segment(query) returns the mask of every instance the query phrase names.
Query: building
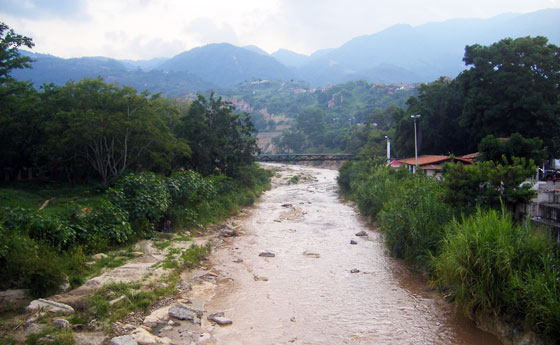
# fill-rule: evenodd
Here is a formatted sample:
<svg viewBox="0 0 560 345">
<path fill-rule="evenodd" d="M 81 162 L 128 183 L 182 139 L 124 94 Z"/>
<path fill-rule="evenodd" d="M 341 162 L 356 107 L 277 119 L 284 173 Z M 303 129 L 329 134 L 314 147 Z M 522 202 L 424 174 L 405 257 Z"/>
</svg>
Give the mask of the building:
<svg viewBox="0 0 560 345">
<path fill-rule="evenodd" d="M 478 153 L 474 153 L 468 155 L 456 157 L 452 156 L 434 155 L 424 155 L 418 157 L 418 165 L 419 169 L 423 171 L 426 175 L 431 176 L 437 177 L 441 175 L 442 168 L 444 163 L 451 162 L 461 162 L 465 164 L 472 164 L 478 155 Z M 411 171 L 413 171 L 416 164 L 416 157 L 398 160 L 399 163 L 404 166 Z M 392 167 L 396 167 L 398 164 L 394 161 L 389 165 Z"/>
</svg>

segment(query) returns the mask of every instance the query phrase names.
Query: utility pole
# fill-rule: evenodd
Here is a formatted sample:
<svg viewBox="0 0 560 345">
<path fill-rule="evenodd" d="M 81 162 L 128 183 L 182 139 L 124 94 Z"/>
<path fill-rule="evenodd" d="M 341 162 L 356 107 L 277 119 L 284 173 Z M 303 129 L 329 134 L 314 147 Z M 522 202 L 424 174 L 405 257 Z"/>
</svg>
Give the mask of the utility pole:
<svg viewBox="0 0 560 345">
<path fill-rule="evenodd" d="M 417 141 L 417 131 L 416 120 L 422 116 L 419 114 L 415 114 L 417 115 L 411 115 L 412 120 L 413 118 L 414 124 L 414 128 L 415 146 L 415 167 L 413 172 L 416 173 L 416 172 L 418 168 L 418 160 Z"/>
<path fill-rule="evenodd" d="M 387 144 L 387 164 L 388 166 L 391 162 L 390 157 L 390 140 L 388 136 L 385 136 L 385 137 Z"/>
</svg>

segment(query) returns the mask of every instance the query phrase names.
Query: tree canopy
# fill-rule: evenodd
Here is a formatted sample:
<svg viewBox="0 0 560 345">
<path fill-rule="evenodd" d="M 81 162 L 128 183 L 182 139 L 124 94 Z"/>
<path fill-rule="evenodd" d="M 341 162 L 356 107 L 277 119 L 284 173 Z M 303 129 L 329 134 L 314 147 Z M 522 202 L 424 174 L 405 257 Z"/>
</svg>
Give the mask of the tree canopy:
<svg viewBox="0 0 560 345">
<path fill-rule="evenodd" d="M 23 56 L 18 52 L 18 47 L 25 46 L 31 49 L 34 45 L 31 38 L 17 34 L 4 23 L 0 21 L 0 83 L 4 83 L 8 79 L 10 79 L 9 74 L 12 69 L 25 68 L 30 66 L 31 59 L 29 57 Z"/>
<path fill-rule="evenodd" d="M 457 79 L 464 91 L 465 102 L 460 120 L 460 124 L 476 142 L 490 134 L 499 137 L 507 137 L 514 133 L 519 133 L 525 137 L 540 137 L 551 155 L 560 153 L 560 48 L 548 42 L 547 38 L 540 37 L 507 38 L 489 46 L 473 45 L 466 47 L 464 61 L 470 68 L 463 72 Z"/>
</svg>

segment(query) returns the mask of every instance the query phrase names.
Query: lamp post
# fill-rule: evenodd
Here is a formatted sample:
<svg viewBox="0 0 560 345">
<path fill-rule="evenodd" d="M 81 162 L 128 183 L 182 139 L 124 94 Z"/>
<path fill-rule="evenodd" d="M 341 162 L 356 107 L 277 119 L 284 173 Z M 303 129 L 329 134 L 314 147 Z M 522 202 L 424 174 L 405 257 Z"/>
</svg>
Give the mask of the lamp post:
<svg viewBox="0 0 560 345">
<path fill-rule="evenodd" d="M 414 127 L 415 145 L 415 164 L 414 173 L 416 173 L 416 171 L 418 168 L 418 161 L 417 142 L 417 133 L 416 120 L 422 116 L 419 114 L 415 114 L 417 115 L 411 115 L 411 117 L 414 121 Z"/>
<path fill-rule="evenodd" d="M 388 136 L 385 136 L 385 137 L 387 144 L 387 164 L 388 166 L 391 162 L 390 157 L 390 140 Z"/>
</svg>

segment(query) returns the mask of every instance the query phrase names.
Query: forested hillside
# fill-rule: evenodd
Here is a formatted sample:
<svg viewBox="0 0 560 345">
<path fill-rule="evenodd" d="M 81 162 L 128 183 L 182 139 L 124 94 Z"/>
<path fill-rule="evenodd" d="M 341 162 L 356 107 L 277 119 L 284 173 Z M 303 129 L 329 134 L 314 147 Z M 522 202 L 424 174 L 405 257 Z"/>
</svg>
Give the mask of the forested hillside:
<svg viewBox="0 0 560 345">
<path fill-rule="evenodd" d="M 253 122 L 260 133 L 273 132 L 275 137 L 284 132 L 281 137 L 274 139 L 275 145 L 261 146 L 265 150 L 302 152 L 311 150 L 320 151 L 352 151 L 354 138 L 349 136 L 351 128 L 359 127 L 367 123 L 376 123 L 381 127 L 388 128 L 392 122 L 391 116 L 383 116 L 381 110 L 403 106 L 409 97 L 417 94 L 416 86 L 396 84 L 392 85 L 372 84 L 362 81 L 333 85 L 320 89 L 310 87 L 307 83 L 295 81 L 287 82 L 262 80 L 243 84 L 234 89 L 220 90 L 219 94 L 238 105 L 239 109 L 250 113 Z"/>
</svg>

